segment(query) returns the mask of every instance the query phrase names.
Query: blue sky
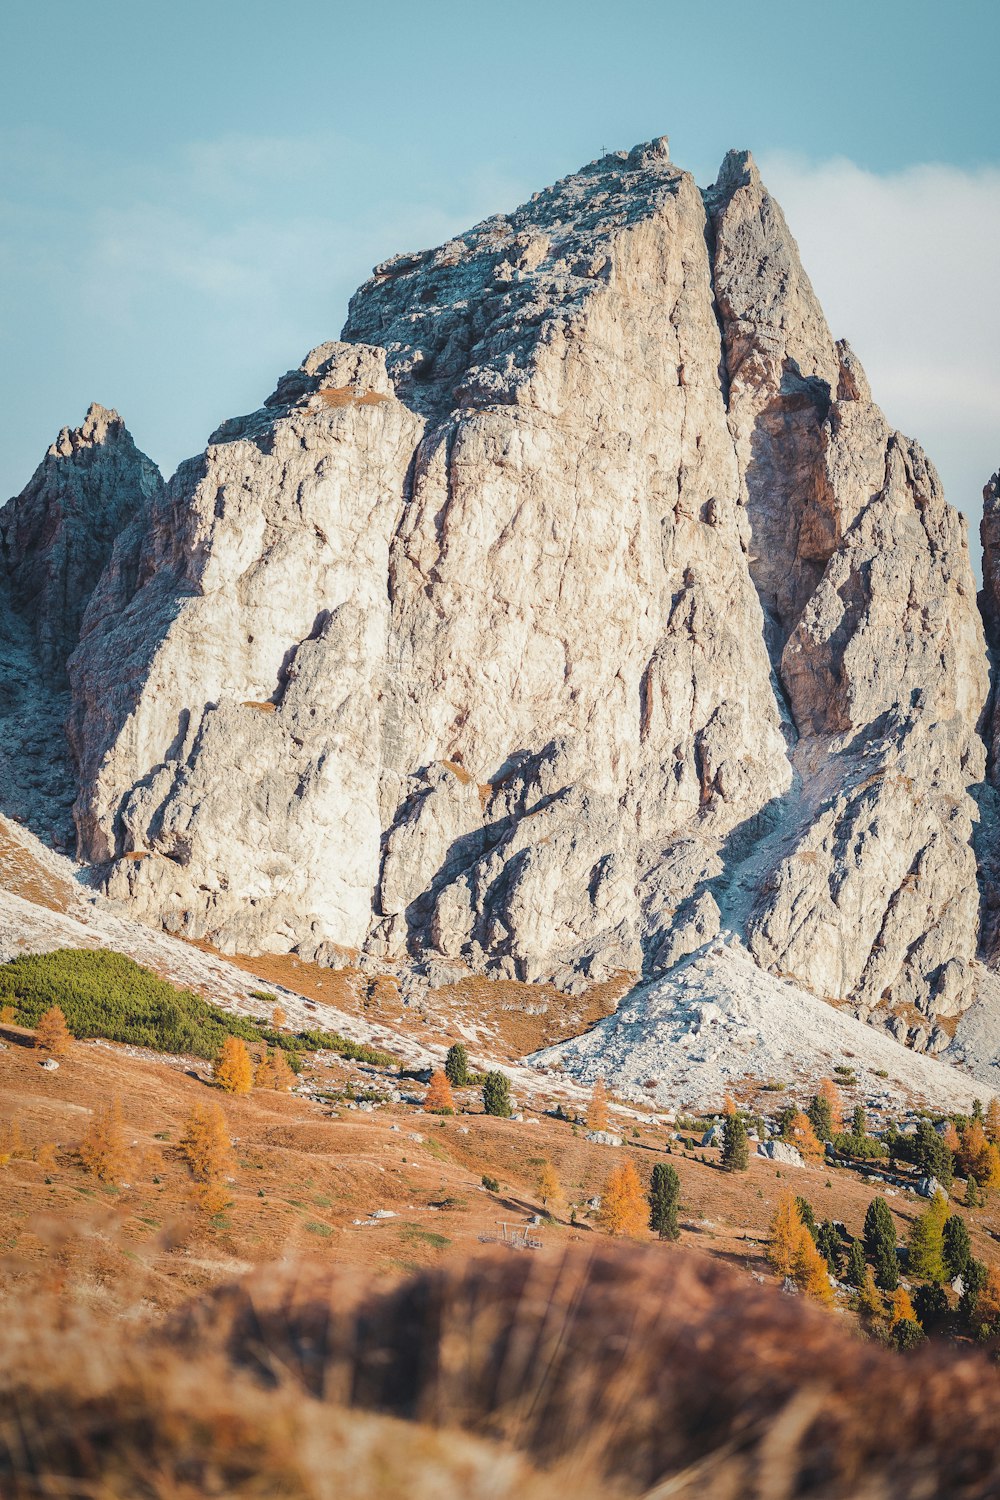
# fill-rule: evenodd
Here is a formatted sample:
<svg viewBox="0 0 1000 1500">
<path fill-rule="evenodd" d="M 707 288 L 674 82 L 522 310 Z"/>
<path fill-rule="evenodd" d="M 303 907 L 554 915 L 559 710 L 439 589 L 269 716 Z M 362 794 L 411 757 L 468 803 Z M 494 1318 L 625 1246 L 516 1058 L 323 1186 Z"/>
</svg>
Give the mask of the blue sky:
<svg viewBox="0 0 1000 1500">
<path fill-rule="evenodd" d="M 983 482 L 1000 461 L 1000 127 L 997 107 L 1000 6 L 975 1 L 849 0 L 834 7 L 783 3 L 520 3 L 316 3 L 106 0 L 97 8 L 63 0 L 4 0 L 4 87 L 0 97 L 0 499 L 22 487 L 61 424 L 78 424 L 91 398 L 118 407 L 140 445 L 169 472 L 225 416 L 253 408 L 308 348 L 339 333 L 349 293 L 385 255 L 434 243 L 608 150 L 669 133 L 674 158 L 707 184 L 729 146 L 751 146 L 789 218 L 836 335 L 851 338 L 891 419 L 921 440 L 943 472 L 950 499 L 974 516 Z"/>
</svg>

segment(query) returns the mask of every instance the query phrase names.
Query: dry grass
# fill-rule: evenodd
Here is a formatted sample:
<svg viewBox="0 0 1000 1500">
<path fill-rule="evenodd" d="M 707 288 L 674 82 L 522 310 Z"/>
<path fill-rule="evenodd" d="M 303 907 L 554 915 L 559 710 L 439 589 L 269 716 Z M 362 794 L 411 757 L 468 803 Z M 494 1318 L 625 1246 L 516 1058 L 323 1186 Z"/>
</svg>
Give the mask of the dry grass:
<svg viewBox="0 0 1000 1500">
<path fill-rule="evenodd" d="M 257 1272 L 194 1302 L 163 1331 L 105 1330 L 48 1296 L 28 1301 L 6 1326 L 0 1353 L 0 1489 L 11 1500 L 47 1495 L 187 1500 L 210 1495 L 362 1500 L 405 1494 L 415 1500 L 556 1500 L 557 1496 L 706 1500 L 959 1500 L 986 1500 L 1000 1489 L 1000 1445 L 995 1424 L 1000 1375 L 981 1355 L 928 1350 L 907 1360 L 860 1342 L 823 1312 L 684 1252 L 631 1250 L 604 1243 L 597 1250 L 573 1249 L 558 1257 L 477 1258 L 384 1288 L 368 1279 L 301 1261 Z"/>
<path fill-rule="evenodd" d="M 273 714 L 276 710 L 276 705 L 269 701 L 247 700 L 242 702 L 241 706 L 253 709 L 257 711 L 265 714 L 269 713 Z"/>
</svg>

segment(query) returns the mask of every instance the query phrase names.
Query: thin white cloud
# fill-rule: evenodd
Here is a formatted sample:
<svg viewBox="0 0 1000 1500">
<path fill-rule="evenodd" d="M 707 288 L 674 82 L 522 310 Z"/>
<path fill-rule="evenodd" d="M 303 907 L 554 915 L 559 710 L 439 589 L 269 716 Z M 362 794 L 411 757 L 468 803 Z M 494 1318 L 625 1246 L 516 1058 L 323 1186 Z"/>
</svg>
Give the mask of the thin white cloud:
<svg viewBox="0 0 1000 1500">
<path fill-rule="evenodd" d="M 916 165 L 894 174 L 875 174 L 841 158 L 817 164 L 791 155 L 766 155 L 758 162 L 766 183 L 783 208 L 835 337 L 847 337 L 865 365 L 875 396 L 894 425 L 919 440 L 941 472 L 949 499 L 971 518 L 973 556 L 979 557 L 976 534 L 983 486 L 1000 460 L 1000 168 L 968 170 L 940 164 Z"/>
</svg>

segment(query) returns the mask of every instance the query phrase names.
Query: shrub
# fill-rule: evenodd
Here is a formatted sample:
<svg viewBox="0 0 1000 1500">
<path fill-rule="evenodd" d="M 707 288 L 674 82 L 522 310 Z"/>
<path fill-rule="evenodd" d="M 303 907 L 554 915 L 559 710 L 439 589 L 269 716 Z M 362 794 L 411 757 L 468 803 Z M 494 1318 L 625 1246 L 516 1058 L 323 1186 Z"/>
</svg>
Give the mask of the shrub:
<svg viewBox="0 0 1000 1500">
<path fill-rule="evenodd" d="M 500 1184 L 498 1179 L 487 1174 L 483 1174 L 481 1180 L 482 1185 L 487 1191 L 495 1193 L 500 1192 Z"/>
<path fill-rule="evenodd" d="M 17 1011 L 14 1005 L 10 1003 L 5 1003 L 0 1008 L 0 1024 L 15 1024 L 17 1017 Z"/>
<path fill-rule="evenodd" d="M 918 1347 L 924 1342 L 925 1336 L 919 1324 L 914 1319 L 902 1319 L 893 1323 L 891 1333 L 891 1341 L 894 1348 L 899 1352 L 908 1352 Z"/>
<path fill-rule="evenodd" d="M 483 1086 L 483 1106 L 485 1114 L 508 1119 L 512 1113 L 509 1081 L 502 1072 L 495 1070 L 487 1073 Z"/>
<path fill-rule="evenodd" d="M 264 1041 L 287 1050 L 294 1069 L 296 1052 L 328 1049 L 347 1059 L 391 1067 L 396 1059 L 379 1050 L 325 1031 L 284 1032 L 210 1003 L 190 990 L 179 989 L 123 955 L 101 949 L 95 950 L 58 950 L 52 953 L 22 955 L 0 966 L 0 1001 L 16 998 L 23 1021 L 33 1027 L 53 1002 L 63 1010 L 70 1034 L 76 1037 L 99 1037 L 156 1050 L 214 1059 L 228 1034 L 249 1042 Z M 256 992 L 258 998 L 275 999 L 268 992 Z"/>
</svg>

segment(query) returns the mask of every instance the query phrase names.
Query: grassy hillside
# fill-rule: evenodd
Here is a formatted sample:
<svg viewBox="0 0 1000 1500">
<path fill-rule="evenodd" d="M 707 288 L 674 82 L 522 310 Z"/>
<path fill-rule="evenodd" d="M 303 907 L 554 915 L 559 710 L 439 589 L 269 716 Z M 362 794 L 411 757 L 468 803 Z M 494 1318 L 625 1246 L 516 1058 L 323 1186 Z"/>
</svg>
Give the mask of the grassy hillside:
<svg viewBox="0 0 1000 1500">
<path fill-rule="evenodd" d="M 374 1049 L 325 1031 L 281 1031 L 250 1017 L 237 1015 L 207 1001 L 192 991 L 178 988 L 122 954 L 103 949 L 91 950 L 66 949 L 42 954 L 21 955 L 0 966 L 0 1005 L 13 1004 L 20 1023 L 34 1027 L 46 1009 L 57 1004 L 64 1012 L 70 1031 L 77 1037 L 97 1037 L 166 1052 L 214 1059 L 227 1035 L 281 1047 L 292 1054 L 321 1049 L 333 1051 L 346 1058 L 380 1064 L 390 1063 L 393 1059 Z"/>
</svg>

